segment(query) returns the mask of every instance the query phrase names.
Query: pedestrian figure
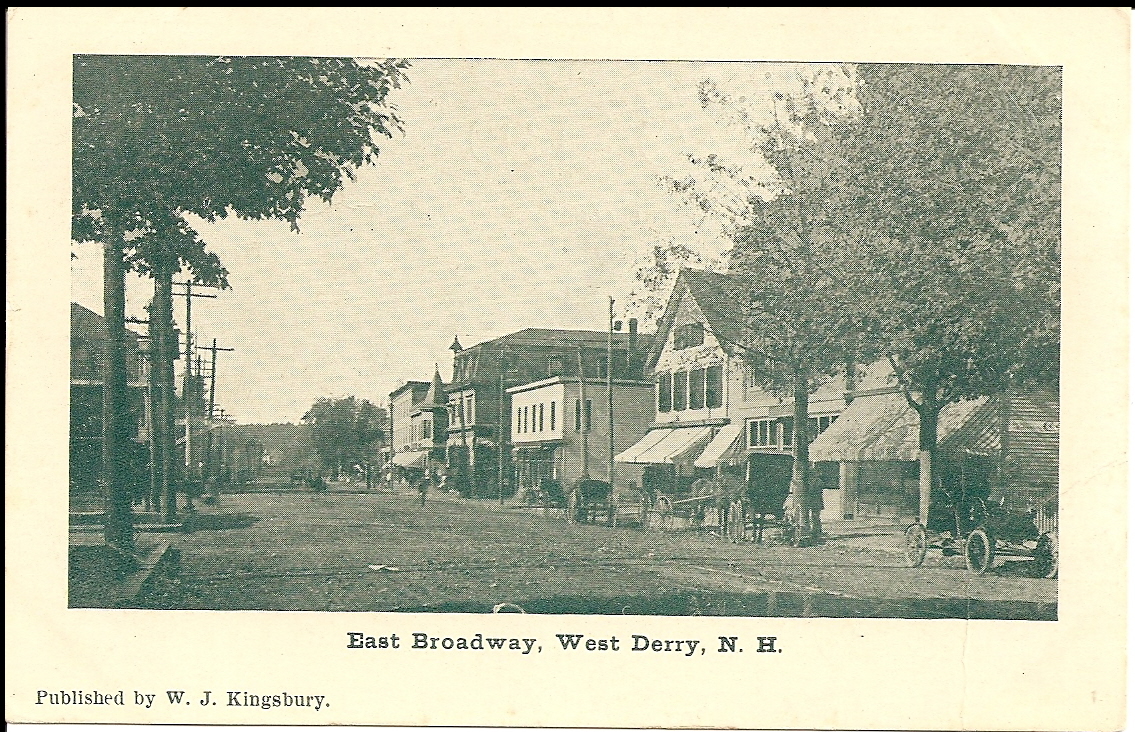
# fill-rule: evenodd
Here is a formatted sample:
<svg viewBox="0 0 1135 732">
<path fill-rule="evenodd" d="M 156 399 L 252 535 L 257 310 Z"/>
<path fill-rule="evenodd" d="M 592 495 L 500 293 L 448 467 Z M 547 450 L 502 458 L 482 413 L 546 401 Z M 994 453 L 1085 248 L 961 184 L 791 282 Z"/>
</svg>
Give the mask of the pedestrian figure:
<svg viewBox="0 0 1135 732">
<path fill-rule="evenodd" d="M 429 483 L 430 482 L 428 477 L 423 477 L 418 483 L 418 489 L 420 504 L 423 508 L 426 504 L 426 499 Z"/>
</svg>

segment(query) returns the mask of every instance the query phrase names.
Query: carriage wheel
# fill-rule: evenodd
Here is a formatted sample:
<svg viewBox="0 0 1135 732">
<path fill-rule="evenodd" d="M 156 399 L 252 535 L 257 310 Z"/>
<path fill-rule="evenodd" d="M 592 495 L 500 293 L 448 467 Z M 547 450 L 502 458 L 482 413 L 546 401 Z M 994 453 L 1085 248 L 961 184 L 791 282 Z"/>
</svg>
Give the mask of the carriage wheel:
<svg viewBox="0 0 1135 732">
<path fill-rule="evenodd" d="M 908 567 L 918 567 L 922 565 L 926 557 L 927 551 L 927 540 L 925 527 L 917 523 L 908 527 L 904 535 L 905 541 L 905 554 Z"/>
<path fill-rule="evenodd" d="M 1052 579 L 1058 575 L 1058 537 L 1053 533 L 1045 533 L 1040 536 L 1036 547 L 1033 553 L 1034 567 L 1035 576 Z"/>
<path fill-rule="evenodd" d="M 972 573 L 981 575 L 986 572 L 993 566 L 995 545 L 993 539 L 984 527 L 979 526 L 969 533 L 965 545 L 966 565 Z"/>
</svg>

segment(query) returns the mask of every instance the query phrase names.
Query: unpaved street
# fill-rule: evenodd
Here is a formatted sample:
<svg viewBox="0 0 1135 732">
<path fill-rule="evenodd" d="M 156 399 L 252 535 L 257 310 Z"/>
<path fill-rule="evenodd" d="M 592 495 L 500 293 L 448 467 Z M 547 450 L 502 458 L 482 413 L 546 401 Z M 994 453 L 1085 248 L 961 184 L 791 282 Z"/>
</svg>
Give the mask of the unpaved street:
<svg viewBox="0 0 1135 732">
<path fill-rule="evenodd" d="M 959 558 L 934 558 L 918 569 L 905 568 L 900 553 L 856 546 L 838 536 L 818 547 L 803 549 L 767 544 L 731 544 L 708 533 L 643 531 L 639 529 L 567 524 L 562 517 L 533 510 L 432 495 L 423 509 L 409 493 L 332 493 L 266 493 L 223 496 L 220 508 L 201 512 L 190 532 L 178 538 L 182 566 L 179 576 L 158 582 L 141 603 L 144 607 L 194 609 L 270 609 L 274 610 L 490 612 L 495 605 L 509 602 L 529 612 L 571 613 L 919 617 L 1055 618 L 1056 581 L 1024 577 L 1023 563 L 1005 563 L 986 576 L 969 575 Z"/>
</svg>

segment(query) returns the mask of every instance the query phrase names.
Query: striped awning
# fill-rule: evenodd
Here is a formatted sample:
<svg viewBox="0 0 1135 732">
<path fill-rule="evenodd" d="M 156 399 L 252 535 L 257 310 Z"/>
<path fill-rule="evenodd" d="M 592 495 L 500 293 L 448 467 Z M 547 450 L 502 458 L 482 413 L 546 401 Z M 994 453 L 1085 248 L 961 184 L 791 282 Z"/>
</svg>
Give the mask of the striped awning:
<svg viewBox="0 0 1135 732">
<path fill-rule="evenodd" d="M 888 393 L 857 398 L 808 448 L 811 461 L 912 461 L 918 458 L 919 416 L 910 406 L 902 394 Z M 986 397 L 950 404 L 939 413 L 938 441 L 940 447 L 986 453 L 991 447 L 990 433 L 995 431 L 996 410 Z"/>
<path fill-rule="evenodd" d="M 412 451 L 397 453 L 393 456 L 392 461 L 394 464 L 404 468 L 419 468 L 423 467 L 428 456 L 428 451 Z"/>
<path fill-rule="evenodd" d="M 615 456 L 617 462 L 636 464 L 671 464 L 681 462 L 696 450 L 702 450 L 712 437 L 712 427 L 679 427 L 654 429 L 633 446 Z"/>
<path fill-rule="evenodd" d="M 694 466 L 700 468 L 712 468 L 720 464 L 737 464 L 739 456 L 744 456 L 744 449 L 741 438 L 744 428 L 744 423 L 729 423 L 722 427 L 707 446 L 703 452 L 694 462 Z"/>
</svg>

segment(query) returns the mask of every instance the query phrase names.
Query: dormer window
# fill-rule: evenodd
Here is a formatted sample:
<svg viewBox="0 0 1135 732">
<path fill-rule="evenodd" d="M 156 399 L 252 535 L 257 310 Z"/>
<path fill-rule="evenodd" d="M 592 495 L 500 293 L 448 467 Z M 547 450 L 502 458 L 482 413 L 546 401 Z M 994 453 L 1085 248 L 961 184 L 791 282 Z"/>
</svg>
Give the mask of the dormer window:
<svg viewBox="0 0 1135 732">
<path fill-rule="evenodd" d="M 702 345 L 704 342 L 704 328 L 702 323 L 698 322 L 692 322 L 677 327 L 674 332 L 674 346 L 675 350 L 682 350 Z"/>
</svg>

